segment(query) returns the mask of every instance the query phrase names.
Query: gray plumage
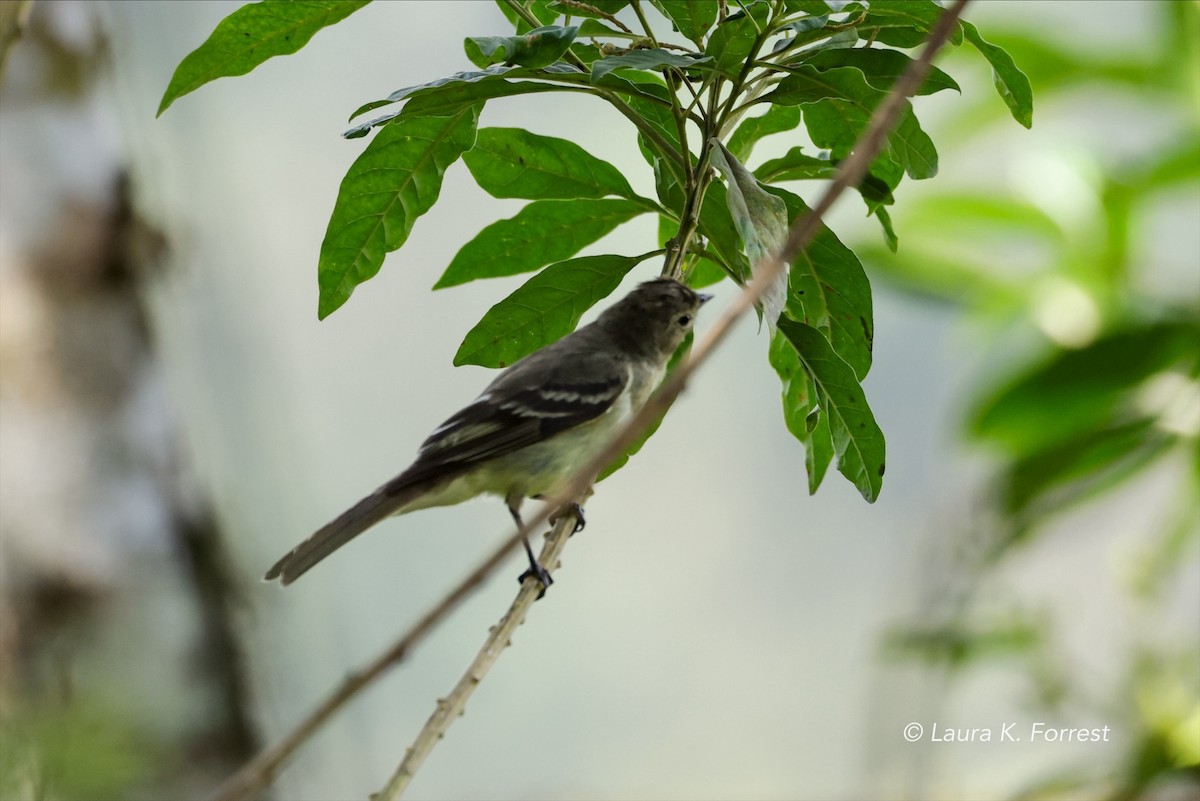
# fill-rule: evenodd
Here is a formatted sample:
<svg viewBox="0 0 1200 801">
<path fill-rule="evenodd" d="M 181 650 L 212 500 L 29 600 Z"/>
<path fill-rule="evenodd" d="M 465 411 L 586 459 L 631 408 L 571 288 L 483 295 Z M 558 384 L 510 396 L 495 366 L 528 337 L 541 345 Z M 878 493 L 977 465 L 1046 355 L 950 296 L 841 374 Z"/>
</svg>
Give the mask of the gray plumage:
<svg viewBox="0 0 1200 801">
<path fill-rule="evenodd" d="M 689 331 L 699 306 L 708 298 L 670 279 L 660 279 L 642 284 L 599 316 L 594 322 L 521 359 L 499 374 L 476 400 L 445 421 L 423 443 L 414 464 L 323 527 L 283 557 L 264 576 L 287 585 L 351 539 L 387 517 L 419 509 L 457 503 L 484 493 L 503 496 L 515 518 L 524 498 L 540 495 L 554 496 L 640 406 L 659 383 L 669 359 Z"/>
</svg>

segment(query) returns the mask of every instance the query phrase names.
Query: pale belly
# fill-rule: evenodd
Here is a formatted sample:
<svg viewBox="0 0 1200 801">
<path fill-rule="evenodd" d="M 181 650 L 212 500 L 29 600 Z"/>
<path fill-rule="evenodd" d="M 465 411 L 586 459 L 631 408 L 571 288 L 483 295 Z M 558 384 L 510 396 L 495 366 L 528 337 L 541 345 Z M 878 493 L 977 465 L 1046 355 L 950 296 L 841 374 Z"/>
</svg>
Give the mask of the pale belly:
<svg viewBox="0 0 1200 801">
<path fill-rule="evenodd" d="M 396 513 L 400 514 L 419 509 L 456 504 L 483 494 L 525 497 L 560 495 L 574 477 L 611 439 L 620 428 L 644 402 L 661 378 L 661 372 L 646 376 L 644 380 L 636 384 L 605 413 L 593 421 L 479 466 L 468 474 L 451 480 L 438 489 L 428 492 Z"/>
</svg>

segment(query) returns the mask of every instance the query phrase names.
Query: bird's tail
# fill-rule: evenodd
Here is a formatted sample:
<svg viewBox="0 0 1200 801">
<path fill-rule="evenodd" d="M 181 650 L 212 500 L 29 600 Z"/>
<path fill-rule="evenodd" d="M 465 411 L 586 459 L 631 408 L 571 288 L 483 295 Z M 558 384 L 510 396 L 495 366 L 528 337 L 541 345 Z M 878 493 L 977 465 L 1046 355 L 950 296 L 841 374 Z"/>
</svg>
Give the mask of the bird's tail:
<svg viewBox="0 0 1200 801">
<path fill-rule="evenodd" d="M 416 487 L 412 485 L 399 489 L 390 484 L 382 487 L 356 504 L 302 542 L 279 560 L 263 577 L 268 581 L 279 579 L 284 587 L 289 585 L 319 562 L 355 537 L 385 518 L 398 512 L 413 498 Z"/>
</svg>

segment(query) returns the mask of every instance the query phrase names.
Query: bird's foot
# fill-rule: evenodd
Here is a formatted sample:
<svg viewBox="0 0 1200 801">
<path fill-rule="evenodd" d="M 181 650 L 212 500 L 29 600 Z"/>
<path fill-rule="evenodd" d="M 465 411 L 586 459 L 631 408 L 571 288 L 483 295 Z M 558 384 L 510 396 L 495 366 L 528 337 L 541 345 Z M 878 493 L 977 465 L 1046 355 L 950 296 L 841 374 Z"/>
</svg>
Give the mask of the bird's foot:
<svg viewBox="0 0 1200 801">
<path fill-rule="evenodd" d="M 583 507 L 577 503 L 569 503 L 557 511 L 549 520 L 550 524 L 553 525 L 564 515 L 572 515 L 575 519 L 575 526 L 571 532 L 571 536 L 581 531 L 585 528 L 586 524 Z"/>
<path fill-rule="evenodd" d="M 539 600 L 544 596 L 546 591 L 553 583 L 553 579 L 545 568 L 540 563 L 534 562 L 518 577 L 518 582 L 522 584 L 530 577 L 536 578 L 541 584 L 542 588 L 535 600 Z"/>
</svg>

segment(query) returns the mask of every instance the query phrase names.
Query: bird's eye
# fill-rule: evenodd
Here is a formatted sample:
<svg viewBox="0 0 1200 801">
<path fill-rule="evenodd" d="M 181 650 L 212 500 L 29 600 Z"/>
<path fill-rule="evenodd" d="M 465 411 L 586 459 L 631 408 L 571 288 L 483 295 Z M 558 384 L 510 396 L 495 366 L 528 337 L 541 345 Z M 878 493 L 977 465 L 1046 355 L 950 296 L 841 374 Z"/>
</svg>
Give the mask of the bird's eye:
<svg viewBox="0 0 1200 801">
<path fill-rule="evenodd" d="M 685 327 L 690 323 L 691 319 L 691 315 L 683 315 L 677 319 L 680 326 Z"/>
</svg>

